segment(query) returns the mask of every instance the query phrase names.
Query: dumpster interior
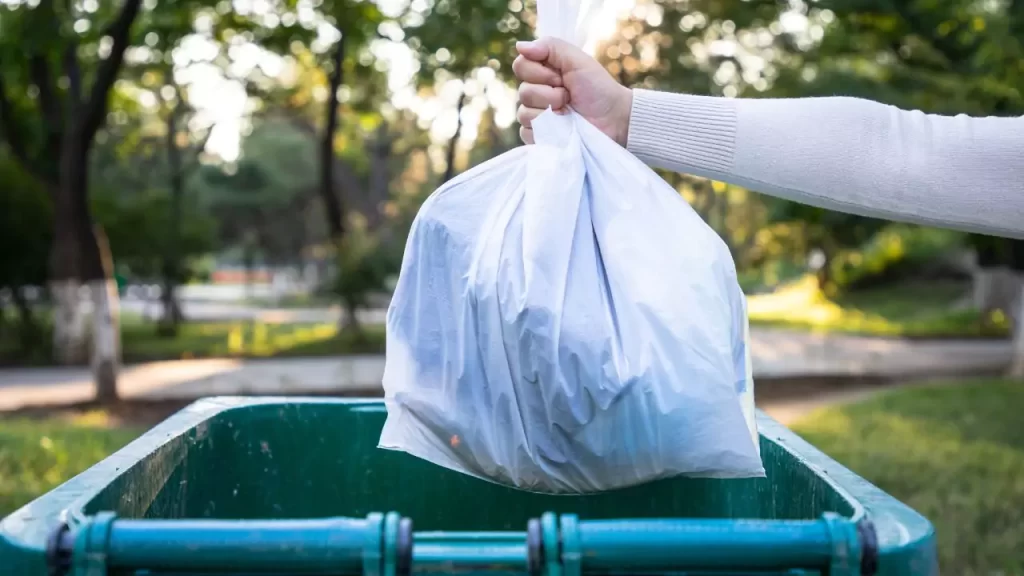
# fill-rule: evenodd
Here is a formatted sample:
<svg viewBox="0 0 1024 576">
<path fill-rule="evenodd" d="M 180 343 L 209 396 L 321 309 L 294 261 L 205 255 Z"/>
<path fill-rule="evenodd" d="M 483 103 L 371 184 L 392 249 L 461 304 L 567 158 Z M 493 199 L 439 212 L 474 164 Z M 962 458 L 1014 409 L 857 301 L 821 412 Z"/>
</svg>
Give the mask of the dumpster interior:
<svg viewBox="0 0 1024 576">
<path fill-rule="evenodd" d="M 768 478 L 731 480 L 681 478 L 665 480 L 632 488 L 586 496 L 551 496 L 518 491 L 453 472 L 402 453 L 380 450 L 376 445 L 386 414 L 380 403 L 287 403 L 244 406 L 227 410 L 167 442 L 125 470 L 86 505 L 86 514 L 112 510 L 121 518 L 177 519 L 186 518 L 249 519 L 363 517 L 369 513 L 395 511 L 413 519 L 417 530 L 523 530 L 529 520 L 544 512 L 573 513 L 585 519 L 675 517 L 708 518 L 815 519 L 828 510 L 851 516 L 854 507 L 800 458 L 762 436 L 761 449 Z"/>
</svg>

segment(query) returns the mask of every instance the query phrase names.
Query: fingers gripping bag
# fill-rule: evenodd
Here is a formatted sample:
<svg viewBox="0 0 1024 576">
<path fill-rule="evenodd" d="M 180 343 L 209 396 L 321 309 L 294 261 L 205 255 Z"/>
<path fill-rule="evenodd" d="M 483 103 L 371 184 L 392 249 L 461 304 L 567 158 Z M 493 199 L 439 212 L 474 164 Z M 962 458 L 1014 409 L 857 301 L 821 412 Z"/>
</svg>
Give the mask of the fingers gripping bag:
<svg viewBox="0 0 1024 576">
<path fill-rule="evenodd" d="M 755 425 L 745 305 L 729 250 L 678 193 L 641 162 L 574 112 L 559 115 L 547 110 L 533 122 L 536 144 L 520 147 L 465 172 L 433 193 L 421 208 L 411 228 L 395 293 L 387 314 L 384 385 L 387 416 L 379 447 L 397 450 L 476 477 L 530 491 L 554 493 L 581 493 L 610 490 L 677 475 L 729 478 L 763 476 Z M 538 0 L 539 33 L 576 41 L 579 6 L 572 0 Z"/>
</svg>

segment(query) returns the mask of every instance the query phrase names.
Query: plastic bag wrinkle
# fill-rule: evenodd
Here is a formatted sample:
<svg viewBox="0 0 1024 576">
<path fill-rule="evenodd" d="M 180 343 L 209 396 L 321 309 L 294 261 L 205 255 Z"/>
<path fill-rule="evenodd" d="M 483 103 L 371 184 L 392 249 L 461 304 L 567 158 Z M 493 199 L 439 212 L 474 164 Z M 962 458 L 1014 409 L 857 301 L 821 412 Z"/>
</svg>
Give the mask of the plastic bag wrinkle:
<svg viewBox="0 0 1024 576">
<path fill-rule="evenodd" d="M 642 163 L 574 113 L 558 115 L 548 111 L 533 122 L 538 145 L 518 148 L 465 172 L 435 192 L 422 207 L 411 230 L 400 276 L 387 317 L 387 358 L 384 381 L 388 417 L 379 444 L 488 481 L 539 492 L 574 493 L 608 490 L 679 475 L 726 478 L 764 476 L 754 421 L 745 302 L 726 245 L 668 184 Z M 539 0 L 548 6 L 561 0 Z"/>
</svg>

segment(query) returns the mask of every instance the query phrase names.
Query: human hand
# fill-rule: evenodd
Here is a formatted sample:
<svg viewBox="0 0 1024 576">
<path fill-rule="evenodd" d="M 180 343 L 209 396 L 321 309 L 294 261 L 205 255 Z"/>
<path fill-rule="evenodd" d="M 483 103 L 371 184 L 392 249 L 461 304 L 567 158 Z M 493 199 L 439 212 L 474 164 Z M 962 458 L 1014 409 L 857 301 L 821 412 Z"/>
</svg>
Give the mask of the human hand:
<svg viewBox="0 0 1024 576">
<path fill-rule="evenodd" d="M 531 42 L 519 42 L 516 46 L 519 55 L 513 63 L 513 71 L 520 82 L 519 91 L 520 106 L 516 116 L 521 125 L 520 138 L 529 145 L 534 142 L 532 121 L 549 107 L 556 111 L 563 111 L 567 105 L 624 148 L 626 144 L 632 101 L 632 91 L 617 82 L 596 60 L 571 44 L 555 38 L 544 38 Z"/>
</svg>

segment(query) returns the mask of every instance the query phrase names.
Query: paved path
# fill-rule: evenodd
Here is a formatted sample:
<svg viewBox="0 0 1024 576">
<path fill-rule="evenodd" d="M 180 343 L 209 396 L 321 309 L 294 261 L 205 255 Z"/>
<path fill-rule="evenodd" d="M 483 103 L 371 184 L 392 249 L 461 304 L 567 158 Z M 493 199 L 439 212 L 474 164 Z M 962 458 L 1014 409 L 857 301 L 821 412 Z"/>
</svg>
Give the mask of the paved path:
<svg viewBox="0 0 1024 576">
<path fill-rule="evenodd" d="M 1011 343 L 994 341 L 904 341 L 854 337 L 814 335 L 790 331 L 753 329 L 751 333 L 755 378 L 763 380 L 838 377 L 854 377 L 895 379 L 933 377 L 1001 370 L 1010 363 Z M 379 393 L 384 364 L 383 355 L 298 359 L 234 360 L 188 360 L 151 363 L 124 368 L 119 383 L 121 394 L 127 398 L 184 398 L 225 394 Z M 85 401 L 91 397 L 92 387 L 90 372 L 85 368 L 0 369 L 0 411 L 28 404 Z M 788 405 L 797 411 L 800 404 L 790 401 Z M 844 392 L 852 394 L 854 389 L 847 387 Z"/>
<path fill-rule="evenodd" d="M 886 390 L 885 386 L 870 386 L 850 385 L 833 391 L 825 392 L 820 391 L 808 397 L 797 399 L 757 399 L 757 404 L 759 408 L 784 425 L 789 426 L 804 416 L 818 409 L 861 401 Z"/>
<path fill-rule="evenodd" d="M 751 328 L 753 362 L 755 378 L 779 378 L 829 376 L 854 376 L 892 378 L 944 376 L 1002 369 L 1008 366 L 1012 358 L 1012 346 L 1010 341 L 982 340 L 908 340 L 817 334 L 783 330 Z"/>
<path fill-rule="evenodd" d="M 364 392 L 372 394 L 379 390 L 384 363 L 382 356 L 328 358 L 248 360 L 221 359 L 166 361 L 124 367 L 119 379 L 119 391 L 124 398 L 191 398 L 213 395 L 248 395 Z M 93 391 L 91 373 L 85 368 L 44 368 L 0 371 L 0 410 L 7 410 L 28 404 L 81 402 L 91 398 Z"/>
</svg>

